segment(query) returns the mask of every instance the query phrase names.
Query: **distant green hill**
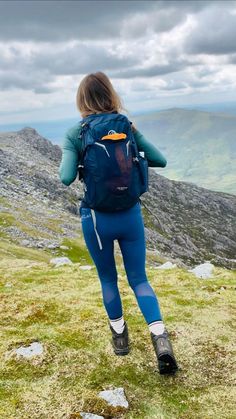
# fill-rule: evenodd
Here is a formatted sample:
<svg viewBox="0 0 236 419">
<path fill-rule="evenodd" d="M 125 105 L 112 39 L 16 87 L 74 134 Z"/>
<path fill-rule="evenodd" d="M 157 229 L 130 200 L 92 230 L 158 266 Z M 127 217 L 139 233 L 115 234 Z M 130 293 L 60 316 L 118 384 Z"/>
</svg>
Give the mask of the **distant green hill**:
<svg viewBox="0 0 236 419">
<path fill-rule="evenodd" d="M 167 159 L 168 163 L 165 169 L 156 169 L 158 172 L 171 179 L 188 181 L 209 189 L 236 194 L 236 177 L 235 173 L 236 161 L 236 116 L 222 113 L 213 113 L 204 111 L 180 109 L 172 109 L 136 116 L 133 120 L 149 141 L 158 147 Z"/>
</svg>

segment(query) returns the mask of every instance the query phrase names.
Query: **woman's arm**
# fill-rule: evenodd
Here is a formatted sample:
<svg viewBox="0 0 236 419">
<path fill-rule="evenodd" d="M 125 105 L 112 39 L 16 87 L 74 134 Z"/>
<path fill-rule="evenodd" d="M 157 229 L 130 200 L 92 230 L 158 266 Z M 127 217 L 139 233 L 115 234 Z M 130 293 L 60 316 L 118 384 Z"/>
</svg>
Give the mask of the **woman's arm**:
<svg viewBox="0 0 236 419">
<path fill-rule="evenodd" d="M 147 141 L 145 137 L 132 125 L 132 129 L 136 143 L 137 143 L 138 149 L 140 151 L 144 151 L 146 157 L 148 161 L 148 166 L 153 167 L 164 167 L 167 165 L 167 161 L 165 157 L 162 154 L 154 145 Z"/>
<path fill-rule="evenodd" d="M 60 178 L 61 182 L 67 186 L 68 186 L 76 179 L 77 175 L 79 160 L 80 159 L 81 143 L 79 139 L 80 126 L 77 124 L 71 128 L 66 132 L 64 141 L 62 147 L 62 157 L 58 173 Z"/>
</svg>

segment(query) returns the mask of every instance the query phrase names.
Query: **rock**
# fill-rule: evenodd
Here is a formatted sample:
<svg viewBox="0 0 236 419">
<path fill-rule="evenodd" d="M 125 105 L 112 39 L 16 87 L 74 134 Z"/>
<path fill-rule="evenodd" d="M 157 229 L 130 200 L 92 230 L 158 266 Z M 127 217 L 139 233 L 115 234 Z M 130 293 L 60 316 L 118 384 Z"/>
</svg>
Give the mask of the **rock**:
<svg viewBox="0 0 236 419">
<path fill-rule="evenodd" d="M 43 248 L 53 249 L 58 248 L 60 244 L 57 242 L 52 242 L 52 241 L 48 239 L 45 239 L 41 240 L 36 243 L 36 247 Z"/>
<path fill-rule="evenodd" d="M 69 247 L 64 245 L 58 246 L 61 248 L 59 249 L 68 250 L 69 248 Z"/>
<path fill-rule="evenodd" d="M 208 278 L 212 276 L 212 271 L 214 267 L 214 265 L 209 262 L 205 262 L 205 263 L 198 265 L 194 268 L 187 271 L 194 273 L 196 277 L 201 278 Z"/>
<path fill-rule="evenodd" d="M 41 343 L 37 342 L 32 342 L 28 347 L 26 346 L 22 346 L 18 348 L 14 351 L 17 354 L 15 355 L 21 356 L 25 358 L 30 358 L 36 356 L 42 355 L 43 351 L 43 347 Z"/>
<path fill-rule="evenodd" d="M 6 282 L 5 287 L 9 287 L 9 288 L 13 286 L 13 284 L 11 283 L 7 283 Z"/>
<path fill-rule="evenodd" d="M 50 263 L 55 264 L 56 267 L 59 266 L 67 264 L 73 264 L 73 262 L 67 257 L 58 257 L 50 259 Z"/>
<path fill-rule="evenodd" d="M 92 413 L 80 412 L 81 417 L 84 419 L 104 419 L 104 417 L 99 415 L 93 414 Z"/>
<path fill-rule="evenodd" d="M 177 265 L 172 263 L 173 262 L 168 261 L 163 264 L 155 268 L 158 269 L 172 269 L 177 267 Z"/>
<path fill-rule="evenodd" d="M 21 245 L 24 246 L 30 246 L 31 243 L 30 240 L 25 239 L 21 241 Z"/>
<path fill-rule="evenodd" d="M 58 244 L 52 243 L 53 244 L 48 244 L 46 247 L 49 249 L 54 249 L 59 247 Z"/>
<path fill-rule="evenodd" d="M 93 268 L 93 266 L 89 265 L 84 265 L 80 266 L 80 269 L 85 270 L 89 270 Z"/>
<path fill-rule="evenodd" d="M 128 406 L 128 402 L 126 398 L 124 393 L 124 389 L 121 387 L 110 390 L 106 390 L 99 392 L 99 397 L 100 397 L 107 401 L 110 405 L 115 406 L 121 406 L 127 408 Z"/>
</svg>

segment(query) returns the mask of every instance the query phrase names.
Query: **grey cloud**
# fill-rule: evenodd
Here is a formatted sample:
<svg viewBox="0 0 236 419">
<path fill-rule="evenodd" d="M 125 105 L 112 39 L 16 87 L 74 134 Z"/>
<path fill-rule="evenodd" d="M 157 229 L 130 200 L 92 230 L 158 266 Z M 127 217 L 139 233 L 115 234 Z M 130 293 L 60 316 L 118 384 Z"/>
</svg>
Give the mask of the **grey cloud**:
<svg viewBox="0 0 236 419">
<path fill-rule="evenodd" d="M 198 54 L 212 54 L 216 55 L 225 54 L 236 52 L 236 15 L 230 13 L 230 9 L 229 5 L 236 7 L 236 2 L 228 2 L 226 1 L 221 4 L 216 2 L 214 7 L 204 11 L 199 18 L 197 27 L 193 31 L 190 36 L 186 39 L 184 47 L 187 53 Z"/>
<path fill-rule="evenodd" d="M 8 46 L 10 54 L 0 56 L 0 88 L 4 90 L 18 88 L 33 90 L 36 93 L 49 93 L 54 91 L 58 88 L 50 85 L 58 75 L 80 75 L 100 70 L 106 72 L 110 77 L 126 79 L 165 76 L 168 80 L 168 74 L 175 73 L 175 81 L 159 88 L 165 90 L 173 90 L 183 88 L 185 83 L 177 80 L 177 76 L 188 67 L 197 65 L 201 62 L 198 56 L 192 58 L 190 63 L 181 52 L 199 53 L 203 52 L 220 54 L 220 51 L 235 50 L 236 28 L 235 16 L 230 15 L 230 9 L 235 6 L 236 2 L 222 2 L 222 8 L 211 1 L 142 1 L 20 1 L 0 2 L 0 31 L 3 40 L 16 39 L 20 41 L 25 40 L 48 41 L 44 49 L 37 47 L 29 54 L 24 54 L 17 44 Z M 166 45 L 165 58 L 168 64 L 160 65 L 156 56 L 156 64 L 143 67 L 145 52 L 145 43 L 143 54 L 134 51 L 128 53 L 125 58 L 116 53 L 116 47 L 111 53 L 102 42 L 87 42 L 92 39 L 98 41 L 105 37 L 115 46 L 116 38 L 126 23 L 129 28 L 128 33 L 131 37 L 142 37 L 146 30 L 150 30 L 158 32 L 167 31 L 183 21 L 189 13 L 197 13 L 198 27 L 192 31 L 185 44 L 174 48 L 170 45 Z M 204 64 L 201 72 L 195 71 L 196 75 L 199 79 L 208 76 L 210 72 Z M 205 80 L 188 82 L 190 86 L 204 86 Z M 77 43 L 65 45 L 68 39 L 78 39 Z M 229 62 L 235 63 L 235 55 L 231 55 Z M 144 24 L 143 31 L 140 22 Z M 141 20 L 136 16 L 141 16 Z"/>
<path fill-rule="evenodd" d="M 158 33 L 167 32 L 173 29 L 177 25 L 183 23 L 187 16 L 184 9 L 178 8 L 180 9 L 172 8 L 167 8 L 163 9 L 156 7 L 156 9 L 153 9 L 152 14 L 151 12 L 140 15 L 141 14 L 136 14 L 130 18 L 125 19 L 122 23 L 122 28 L 121 34 L 126 38 L 139 38 L 143 36 L 147 33 L 151 31 L 154 33 Z"/>
<path fill-rule="evenodd" d="M 164 90 L 167 91 L 183 89 L 189 86 L 188 85 L 186 82 L 175 81 L 171 81 L 165 86 L 160 86 L 160 90 Z"/>
<path fill-rule="evenodd" d="M 129 69 L 122 70 L 116 71 L 112 71 L 110 74 L 114 77 L 126 78 L 141 77 L 153 77 L 161 75 L 165 75 L 170 73 L 177 72 L 184 69 L 188 64 L 189 63 L 185 60 L 176 60 L 175 62 L 171 62 L 167 64 L 159 65 L 154 65 L 149 67 L 143 68 L 137 68 L 137 67 Z"/>
<path fill-rule="evenodd" d="M 57 47 L 53 44 L 46 49 L 34 50 L 29 54 L 25 55 L 23 51 L 19 52 L 15 47 L 11 49 L 11 57 L 8 53 L 7 58 L 0 57 L 0 65 L 2 70 L 4 70 L 4 75 L 0 76 L 2 89 L 13 88 L 13 87 L 33 90 L 37 93 L 47 93 L 57 89 L 57 87 L 50 86 L 50 82 L 54 81 L 56 76 L 65 75 L 81 75 L 92 72 L 99 71 L 105 71 L 110 77 L 127 79 L 134 78 L 141 78 L 165 75 L 183 70 L 189 65 L 187 60 L 172 54 L 172 56 L 165 55 L 169 63 L 164 65 L 158 64 L 143 68 L 141 54 L 129 53 L 124 59 L 121 55 L 110 52 L 105 46 L 81 43 L 66 47 L 58 44 Z M 191 62 L 191 66 L 195 65 Z"/>
<path fill-rule="evenodd" d="M 119 36 L 121 21 L 130 15 L 140 12 L 145 13 L 151 10 L 156 5 L 155 1 L 115 1 L 110 2 L 106 1 L 72 1 L 2 1 L 0 4 L 0 39 L 5 40 L 25 40 L 48 41 L 66 41 L 69 39 L 99 39 Z"/>
<path fill-rule="evenodd" d="M 231 55 L 229 56 L 227 61 L 228 61 L 229 64 L 236 64 L 236 54 Z"/>
<path fill-rule="evenodd" d="M 210 83 L 206 81 L 196 80 L 188 80 L 181 82 L 175 81 L 171 83 L 169 83 L 165 86 L 161 86 L 160 89 L 163 90 L 170 90 L 168 91 L 174 90 L 185 89 L 190 87 L 191 88 L 199 88 L 207 86 L 209 86 Z"/>
<path fill-rule="evenodd" d="M 135 0 L 125 1 L 114 0 L 110 1 L 99 0 L 91 1 L 35 1 L 0 1 L 0 39 L 5 40 L 11 40 L 60 41 L 66 41 L 69 39 L 102 39 L 117 38 L 121 36 L 124 25 L 128 28 L 126 33 L 129 33 L 129 26 L 134 16 L 141 15 L 144 23 L 138 21 L 138 27 L 131 25 L 130 36 L 141 37 L 146 30 L 151 27 L 157 32 L 168 31 L 185 18 L 186 13 L 190 12 L 195 13 L 211 4 L 211 2 L 205 1 L 159 1 L 143 0 L 139 1 Z M 156 19 L 152 20 L 153 11 L 156 15 Z"/>
<path fill-rule="evenodd" d="M 100 70 L 106 71 L 123 67 L 128 67 L 136 65 L 140 62 L 140 58 L 136 55 L 127 55 L 125 59 L 119 55 L 110 52 L 105 46 L 99 45 L 89 45 L 79 44 L 72 47 L 69 46 L 62 50 L 36 53 L 32 58 L 33 65 L 38 68 L 42 68 L 46 67 L 52 74 L 61 75 L 76 74 L 80 74 L 92 72 Z"/>
<path fill-rule="evenodd" d="M 36 93 L 49 93 L 54 90 L 49 86 L 46 85 L 53 81 L 54 77 L 46 72 L 37 72 L 35 71 L 31 73 L 27 72 L 20 71 L 20 72 L 12 70 L 13 71 L 6 72 L 0 75 L 0 89 L 3 91 L 11 90 L 17 88 L 28 90 L 32 90 Z"/>
<path fill-rule="evenodd" d="M 189 14 L 193 14 L 197 13 L 201 10 L 211 5 L 211 2 L 205 1 L 156 1 L 156 5 L 151 9 L 153 10 L 142 14 L 142 16 L 138 13 L 134 15 L 133 19 L 128 18 L 123 22 L 124 30 L 127 25 L 127 30 L 125 32 L 126 37 L 139 37 L 151 30 L 156 33 L 167 32 L 171 30 L 178 25 L 183 24 L 187 18 Z"/>
<path fill-rule="evenodd" d="M 47 85 L 54 80 L 57 75 L 79 75 L 91 72 L 100 71 L 105 72 L 118 69 L 122 67 L 127 69 L 140 63 L 140 58 L 134 54 L 126 57 L 125 60 L 119 55 L 115 55 L 108 50 L 105 46 L 100 45 L 96 46 L 92 45 L 86 45 L 81 43 L 76 45 L 64 47 L 58 45 L 57 49 L 52 43 L 51 47 L 44 50 L 35 50 L 30 54 L 25 55 L 24 52 L 20 51 L 15 48 L 10 49 L 11 55 L 7 54 L 7 58 L 0 55 L 0 67 L 2 71 L 0 74 L 0 87 L 3 90 L 13 87 L 33 90 L 37 93 L 46 93 L 58 89 Z"/>
</svg>

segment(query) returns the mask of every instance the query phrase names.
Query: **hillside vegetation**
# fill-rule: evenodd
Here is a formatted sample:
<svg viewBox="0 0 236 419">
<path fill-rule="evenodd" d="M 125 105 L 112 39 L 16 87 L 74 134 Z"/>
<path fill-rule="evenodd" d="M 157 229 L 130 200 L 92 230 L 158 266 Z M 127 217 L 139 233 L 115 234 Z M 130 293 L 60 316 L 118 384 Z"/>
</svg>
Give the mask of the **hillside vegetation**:
<svg viewBox="0 0 236 419">
<path fill-rule="evenodd" d="M 163 271 L 155 268 L 154 260 L 147 260 L 147 272 L 149 280 L 158 296 L 164 319 L 170 333 L 180 370 L 175 376 L 159 376 L 155 356 L 147 326 L 137 305 L 133 292 L 128 285 L 123 265 L 117 257 L 120 293 L 122 298 L 124 315 L 128 323 L 132 350 L 125 358 L 114 355 L 110 340 L 111 335 L 102 301 L 100 286 L 95 267 L 88 271 L 83 271 L 80 266 L 90 261 L 86 248 L 79 256 L 76 263 L 55 268 L 50 262 L 50 251 L 28 249 L 9 242 L 3 238 L 0 252 L 1 322 L 1 342 L 0 417 L 6 419 L 39 419 L 79 418 L 81 411 L 96 413 L 106 418 L 189 418 L 235 418 L 233 371 L 234 362 L 233 355 L 234 338 L 232 317 L 235 289 L 233 282 L 236 272 L 220 268 L 214 268 L 213 278 L 200 280 L 186 270 L 178 268 Z M 115 387 L 123 387 L 129 403 L 129 409 L 111 407 L 97 396 L 99 391 Z M 44 349 L 43 355 L 30 359 L 18 358 L 12 355 L 13 349 L 34 341 L 40 342 Z"/>
<path fill-rule="evenodd" d="M 168 162 L 166 168 L 160 172 L 170 179 L 192 182 L 200 186 L 213 190 L 236 194 L 236 179 L 235 175 L 236 155 L 236 116 L 222 113 L 217 113 L 195 110 L 189 110 L 176 108 L 163 111 L 150 113 L 140 116 L 134 118 L 137 125 L 145 135 L 145 137 L 160 149 L 166 157 Z M 156 169 L 158 173 L 160 169 Z"/>
</svg>

